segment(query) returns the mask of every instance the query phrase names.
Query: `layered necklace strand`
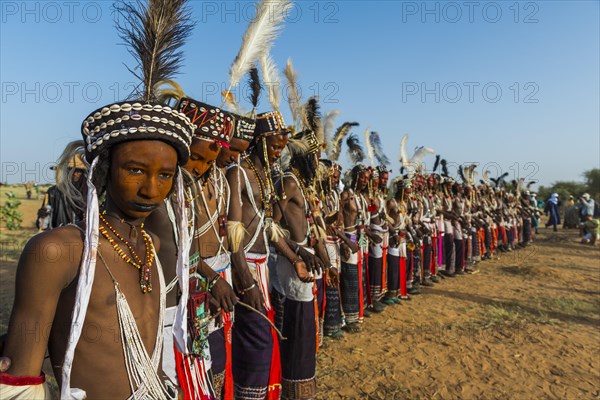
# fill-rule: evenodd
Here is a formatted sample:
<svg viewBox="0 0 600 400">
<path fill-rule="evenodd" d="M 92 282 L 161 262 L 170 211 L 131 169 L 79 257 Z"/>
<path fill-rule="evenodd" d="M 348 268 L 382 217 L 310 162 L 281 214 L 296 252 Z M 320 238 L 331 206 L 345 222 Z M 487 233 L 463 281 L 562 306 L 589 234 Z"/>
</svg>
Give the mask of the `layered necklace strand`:
<svg viewBox="0 0 600 400">
<path fill-rule="evenodd" d="M 118 233 L 109 223 L 104 216 L 105 211 L 99 215 L 102 224 L 99 225 L 99 230 L 120 257 L 127 263 L 139 270 L 140 274 L 140 290 L 144 293 L 152 292 L 151 273 L 151 267 L 154 261 L 154 247 L 150 237 L 143 228 L 143 224 L 141 225 L 140 230 L 142 234 L 145 246 L 145 261 L 142 261 L 129 242 Z M 109 233 L 108 230 L 127 247 L 131 256 L 127 255 L 115 240 Z"/>
<path fill-rule="evenodd" d="M 246 161 L 251 169 L 254 173 L 256 177 L 258 182 L 260 198 L 263 205 L 263 209 L 267 210 L 270 208 L 271 200 L 271 193 L 269 193 L 269 189 L 267 185 L 263 180 L 256 167 L 251 160 L 250 157 L 246 157 Z"/>
</svg>

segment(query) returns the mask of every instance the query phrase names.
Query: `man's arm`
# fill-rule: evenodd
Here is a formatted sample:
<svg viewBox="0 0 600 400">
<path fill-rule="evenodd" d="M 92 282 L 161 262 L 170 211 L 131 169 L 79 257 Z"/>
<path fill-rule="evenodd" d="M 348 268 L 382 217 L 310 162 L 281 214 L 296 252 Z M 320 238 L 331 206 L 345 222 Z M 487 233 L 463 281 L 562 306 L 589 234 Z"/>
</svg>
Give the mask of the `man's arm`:
<svg viewBox="0 0 600 400">
<path fill-rule="evenodd" d="M 74 227 L 67 226 L 37 235 L 30 240 L 25 247 L 19 260 L 16 277 L 15 298 L 8 329 L 7 339 L 3 355 L 11 359 L 11 365 L 7 372 L 15 376 L 40 376 L 51 329 L 61 291 L 71 283 L 77 275 L 81 253 L 81 237 Z"/>
<path fill-rule="evenodd" d="M 242 300 L 247 304 L 257 309 L 261 310 L 263 302 L 260 291 L 254 280 L 247 263 L 244 250 L 245 239 L 243 237 L 240 244 L 230 245 L 232 268 L 235 287 Z M 228 226 L 243 224 L 240 226 L 246 234 L 242 218 L 242 204 L 239 202 L 244 191 L 238 178 L 238 173 L 237 169 L 242 167 L 238 166 L 235 168 L 231 168 L 226 171 L 226 177 L 230 187 L 230 205 L 228 215 Z M 232 239 L 232 235 L 229 231 L 229 238 Z M 252 197 L 252 192 L 247 194 Z"/>
</svg>

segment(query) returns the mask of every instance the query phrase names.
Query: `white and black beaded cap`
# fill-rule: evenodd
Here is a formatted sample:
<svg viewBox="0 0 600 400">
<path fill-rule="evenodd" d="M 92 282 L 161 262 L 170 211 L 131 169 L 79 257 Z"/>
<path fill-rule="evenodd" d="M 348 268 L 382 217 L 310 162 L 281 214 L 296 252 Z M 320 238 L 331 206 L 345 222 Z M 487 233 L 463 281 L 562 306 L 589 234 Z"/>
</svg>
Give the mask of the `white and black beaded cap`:
<svg viewBox="0 0 600 400">
<path fill-rule="evenodd" d="M 192 136 L 209 138 L 222 143 L 229 143 L 234 129 L 234 118 L 226 111 L 219 108 L 188 97 L 180 99 L 177 109 L 190 120 L 195 127 Z"/>
<path fill-rule="evenodd" d="M 126 141 L 135 140 L 158 140 L 166 142 L 174 147 L 178 154 L 178 162 L 182 165 L 186 163 L 190 154 L 189 148 L 195 127 L 184 114 L 161 104 L 150 102 L 121 102 L 102 107 L 89 115 L 84 121 L 81 128 L 86 145 L 86 158 L 91 162 L 102 148 Z"/>
</svg>

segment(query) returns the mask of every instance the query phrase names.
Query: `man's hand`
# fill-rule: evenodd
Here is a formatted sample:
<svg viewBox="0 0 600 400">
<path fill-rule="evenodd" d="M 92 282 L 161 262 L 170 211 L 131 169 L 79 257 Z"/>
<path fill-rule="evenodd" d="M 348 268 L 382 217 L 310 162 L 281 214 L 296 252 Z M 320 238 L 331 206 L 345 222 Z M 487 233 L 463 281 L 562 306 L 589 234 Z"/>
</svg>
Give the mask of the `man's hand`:
<svg viewBox="0 0 600 400">
<path fill-rule="evenodd" d="M 238 300 L 236 295 L 233 289 L 226 280 L 222 278 L 218 278 L 210 292 L 214 298 L 221 309 L 226 312 L 232 312 L 234 309 L 234 307 Z"/>
<path fill-rule="evenodd" d="M 350 257 L 352 253 L 352 251 L 348 245 L 344 243 L 341 243 L 340 248 L 342 256 L 343 256 L 344 260 L 348 260 Z"/>
<path fill-rule="evenodd" d="M 7 357 L 0 357 L 0 373 L 6 372 L 10 367 L 11 363 L 11 359 Z"/>
<path fill-rule="evenodd" d="M 258 284 L 254 284 L 256 285 L 250 289 L 245 291 L 240 297 L 240 300 L 249 305 L 257 310 L 262 310 L 263 306 L 263 300 L 262 295 L 258 286 Z"/>
<path fill-rule="evenodd" d="M 305 249 L 301 245 L 298 248 L 298 254 L 301 258 L 306 267 L 311 273 L 317 274 L 321 272 L 324 268 L 323 262 L 317 257 L 313 254 Z"/>
<path fill-rule="evenodd" d="M 326 279 L 326 283 L 328 287 L 336 288 L 338 286 L 339 278 L 338 272 L 336 268 L 334 267 L 330 267 L 327 271 Z"/>
<path fill-rule="evenodd" d="M 294 261 L 293 266 L 294 268 L 298 277 L 302 282 L 309 283 L 314 281 L 314 278 L 310 273 L 308 269 L 306 264 L 301 259 Z"/>
</svg>

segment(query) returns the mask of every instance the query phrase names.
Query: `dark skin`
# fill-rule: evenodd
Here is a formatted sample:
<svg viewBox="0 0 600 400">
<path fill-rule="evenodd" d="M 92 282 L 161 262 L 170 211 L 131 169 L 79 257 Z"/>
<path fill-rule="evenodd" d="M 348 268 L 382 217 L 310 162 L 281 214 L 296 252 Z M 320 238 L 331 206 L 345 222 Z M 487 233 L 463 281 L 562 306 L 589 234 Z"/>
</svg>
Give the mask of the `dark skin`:
<svg viewBox="0 0 600 400">
<path fill-rule="evenodd" d="M 322 246 L 317 246 L 316 251 L 318 257 L 314 257 L 311 253 L 305 250 L 302 246 L 298 248 L 298 254 L 300 258 L 291 250 L 296 248 L 297 243 L 303 242 L 307 237 L 308 223 L 307 214 L 310 210 L 306 210 L 305 199 L 301 189 L 293 178 L 289 177 L 285 177 L 283 181 L 286 198 L 279 201 L 279 205 L 274 209 L 274 221 L 278 222 L 282 222 L 282 226 L 290 232 L 290 237 L 287 241 L 284 237 L 274 244 L 280 254 L 283 254 L 293 265 L 300 280 L 304 282 L 310 282 L 314 280 L 313 276 L 309 272 L 316 274 L 324 268 L 323 258 L 324 258 Z M 315 156 L 311 161 L 313 170 L 317 168 L 317 160 Z M 310 211 L 313 215 L 320 213 L 319 209 L 311 209 Z M 310 197 L 306 199 L 309 205 L 314 203 Z M 308 271 L 302 263 L 303 259 L 308 269 Z M 327 263 L 329 263 L 328 256 Z"/>
<path fill-rule="evenodd" d="M 215 196 L 213 185 L 206 182 L 209 177 L 211 168 L 223 148 L 217 142 L 198 139 L 194 139 L 190 148 L 190 159 L 184 167 L 189 173 L 201 182 L 209 211 L 213 214 L 217 207 L 217 196 Z M 159 257 L 165 267 L 165 278 L 168 283 L 176 277 L 176 270 L 177 248 L 172 229 L 164 229 L 165 226 L 170 228 L 171 224 L 166 211 L 166 207 L 163 203 L 160 208 L 148 218 L 146 225 L 151 232 L 156 232 L 163 244 L 163 248 L 159 253 Z M 212 289 L 211 294 L 212 311 L 216 313 L 221 309 L 227 312 L 232 311 L 237 299 L 231 286 L 223 279 L 218 279 Z M 199 251 L 202 258 L 212 257 L 218 253 L 219 247 L 219 242 L 213 230 L 209 229 L 203 237 L 193 240 L 191 252 Z M 196 216 L 195 227 L 197 228 L 205 224 L 208 218 L 199 192 L 195 202 Z M 197 272 L 211 282 L 218 275 L 206 263 L 201 260 L 198 265 Z M 177 304 L 177 294 L 175 289 L 168 294 L 166 306 L 173 306 Z M 222 243 L 227 249 L 227 240 Z"/>
<path fill-rule="evenodd" d="M 223 147 L 220 152 L 216 160 L 216 163 L 219 168 L 224 168 L 234 163 L 239 161 L 239 156 L 247 150 L 249 146 L 249 142 L 238 138 L 234 138 L 230 140 L 229 147 Z"/>
<path fill-rule="evenodd" d="M 249 156 L 250 160 L 258 172 L 258 177 L 247 162 L 243 161 L 241 166 L 247 174 L 250 185 L 250 191 L 246 186 L 242 173 L 237 171 L 239 167 L 228 169 L 226 175 L 231 191 L 231 199 L 228 220 L 232 222 L 242 222 L 247 232 L 237 252 L 232 250 L 231 256 L 233 271 L 234 286 L 240 295 L 243 302 L 259 310 L 264 309 L 263 300 L 259 287 L 255 286 L 248 290 L 243 290 L 256 284 L 247 263 L 244 248 L 250 241 L 258 226 L 259 219 L 250 202 L 251 197 L 261 211 L 262 205 L 258 180 L 266 181 L 263 148 L 262 142 L 258 142 Z M 287 144 L 288 138 L 286 134 L 266 137 L 267 156 L 271 165 L 280 158 L 283 150 Z M 254 253 L 265 254 L 267 250 L 262 234 L 260 231 L 257 239 L 249 251 Z M 241 197 L 242 203 L 238 202 Z M 238 178 L 242 179 L 241 183 Z"/>
<path fill-rule="evenodd" d="M 8 373 L 18 376 L 39 375 L 47 347 L 55 373 L 60 385 L 61 367 L 72 322 L 71 318 L 83 246 L 83 233 L 73 225 L 54 229 L 37 235 L 28 242 L 20 258 L 17 272 L 15 298 L 4 355 L 13 361 Z M 120 258 L 105 238 L 100 235 L 95 276 L 82 334 L 75 352 L 71 381 L 71 386 L 86 390 L 88 398 L 126 398 L 131 395 L 120 337 L 113 282 L 102 261 L 104 259 L 126 297 L 147 352 L 151 355 L 157 338 L 160 293 L 156 265 L 152 266 L 153 292 L 144 294 L 140 290 L 138 270 Z M 174 148 L 161 141 L 138 140 L 119 144 L 112 147 L 110 172 L 107 185 L 106 218 L 116 231 L 129 242 L 140 258 L 145 258 L 144 238 L 139 234 L 140 224 L 165 198 L 171 189 L 177 165 L 177 154 Z M 131 226 L 138 227 L 137 239 L 131 236 Z M 153 242 L 158 249 L 158 240 Z M 127 254 L 127 247 L 121 246 Z"/>
</svg>

